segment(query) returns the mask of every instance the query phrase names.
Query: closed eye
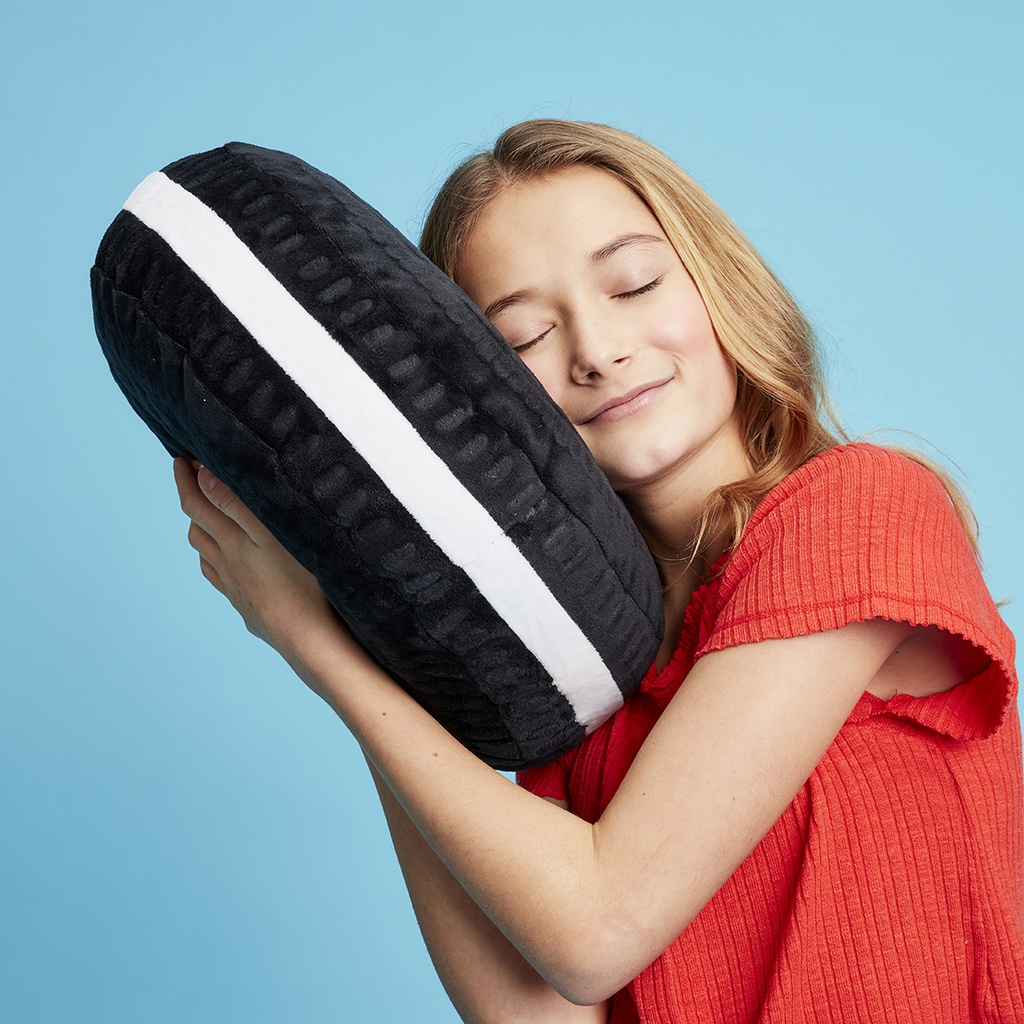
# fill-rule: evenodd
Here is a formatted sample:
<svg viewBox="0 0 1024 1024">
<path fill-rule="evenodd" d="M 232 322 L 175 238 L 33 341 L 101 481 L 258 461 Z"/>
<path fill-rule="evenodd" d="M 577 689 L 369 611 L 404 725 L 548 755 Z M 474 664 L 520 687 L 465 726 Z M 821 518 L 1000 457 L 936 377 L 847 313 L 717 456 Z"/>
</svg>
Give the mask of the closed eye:
<svg viewBox="0 0 1024 1024">
<path fill-rule="evenodd" d="M 628 299 L 640 296 L 650 292 L 657 288 L 663 282 L 664 274 L 642 286 L 632 290 L 614 295 L 613 298 L 618 299 Z"/>
<path fill-rule="evenodd" d="M 541 334 L 526 342 L 512 346 L 512 350 L 518 354 L 521 354 L 527 351 L 544 339 L 550 332 L 554 328 L 549 328 Z"/>
</svg>

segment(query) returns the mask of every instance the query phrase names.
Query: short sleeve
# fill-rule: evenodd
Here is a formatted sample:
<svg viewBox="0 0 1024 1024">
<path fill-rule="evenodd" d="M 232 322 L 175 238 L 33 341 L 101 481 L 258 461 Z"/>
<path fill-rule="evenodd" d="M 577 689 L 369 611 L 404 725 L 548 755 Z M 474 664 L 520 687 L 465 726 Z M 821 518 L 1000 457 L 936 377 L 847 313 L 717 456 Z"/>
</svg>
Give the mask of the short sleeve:
<svg viewBox="0 0 1024 1024">
<path fill-rule="evenodd" d="M 705 623 L 698 655 L 732 646 L 823 631 L 874 618 L 904 621 L 916 626 L 933 625 L 960 636 L 987 653 L 992 666 L 968 684 L 928 698 L 893 698 L 884 707 L 958 738 L 977 738 L 991 734 L 1000 722 L 1006 705 L 1016 694 L 1013 639 L 987 589 L 969 541 L 943 485 L 931 471 L 898 452 L 859 443 L 830 450 L 807 463 L 776 487 L 758 507 L 721 578 L 713 619 Z"/>
</svg>

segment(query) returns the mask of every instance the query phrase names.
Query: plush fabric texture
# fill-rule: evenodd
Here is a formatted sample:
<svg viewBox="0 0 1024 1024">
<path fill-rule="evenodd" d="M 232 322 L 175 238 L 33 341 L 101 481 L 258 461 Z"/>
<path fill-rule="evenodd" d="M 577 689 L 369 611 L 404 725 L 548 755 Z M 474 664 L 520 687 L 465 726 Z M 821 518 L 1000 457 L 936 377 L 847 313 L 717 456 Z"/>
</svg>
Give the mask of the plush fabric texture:
<svg viewBox="0 0 1024 1024">
<path fill-rule="evenodd" d="M 662 619 L 658 574 L 634 526 L 569 422 L 469 299 L 379 215 L 338 182 L 290 155 L 235 143 L 173 163 L 138 186 L 103 238 L 91 276 L 96 330 L 114 376 L 129 401 L 172 454 L 200 460 L 230 485 L 289 550 L 315 574 L 336 609 L 378 661 L 457 737 L 497 768 L 540 764 L 571 748 L 617 709 L 638 683 L 659 645 Z"/>
<path fill-rule="evenodd" d="M 651 669 L 637 694 L 582 745 L 550 765 L 524 772 L 519 781 L 537 794 L 567 799 L 573 812 L 593 822 L 607 806 L 647 735 L 698 657 L 729 646 L 817 632 L 877 616 L 940 628 L 965 638 L 988 655 L 991 664 L 978 676 L 944 693 L 918 698 L 899 694 L 886 702 L 865 692 L 813 774 L 778 822 L 679 938 L 614 1001 L 611 1021 L 806 1024 L 819 1021 L 951 1024 L 1019 1021 L 1024 1007 L 1024 844 L 1021 748 L 1013 638 L 992 601 L 955 512 L 936 476 L 901 455 L 866 444 L 827 451 L 794 473 L 763 499 L 733 555 L 724 557 L 709 583 L 692 595 L 676 656 L 660 674 Z"/>
</svg>

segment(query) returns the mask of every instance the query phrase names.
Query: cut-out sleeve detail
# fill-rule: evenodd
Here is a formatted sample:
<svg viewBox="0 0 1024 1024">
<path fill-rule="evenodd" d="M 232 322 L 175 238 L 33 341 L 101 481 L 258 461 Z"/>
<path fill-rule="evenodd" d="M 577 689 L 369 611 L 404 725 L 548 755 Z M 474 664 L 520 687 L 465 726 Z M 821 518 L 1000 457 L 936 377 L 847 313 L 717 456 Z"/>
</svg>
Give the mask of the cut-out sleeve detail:
<svg viewBox="0 0 1024 1024">
<path fill-rule="evenodd" d="M 944 693 L 918 698 L 899 696 L 885 702 L 865 694 L 850 717 L 856 722 L 878 714 L 896 715 L 962 740 L 988 737 L 999 725 L 1008 701 L 1015 699 L 1014 642 L 987 589 L 967 537 L 941 481 L 925 467 L 898 453 L 871 445 L 857 444 L 827 451 L 793 473 L 760 504 L 720 579 L 713 619 L 705 622 L 697 655 L 745 643 L 809 634 L 877 618 L 934 626 L 960 636 L 985 651 L 993 664 L 971 681 Z"/>
</svg>

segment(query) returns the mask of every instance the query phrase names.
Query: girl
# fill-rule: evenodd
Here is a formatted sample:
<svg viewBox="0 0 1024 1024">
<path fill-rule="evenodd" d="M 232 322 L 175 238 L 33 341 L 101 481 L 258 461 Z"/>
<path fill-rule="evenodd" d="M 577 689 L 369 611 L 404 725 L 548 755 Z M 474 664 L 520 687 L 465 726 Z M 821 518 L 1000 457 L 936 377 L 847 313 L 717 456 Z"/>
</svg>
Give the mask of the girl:
<svg viewBox="0 0 1024 1024">
<path fill-rule="evenodd" d="M 845 445 L 828 428 L 810 328 L 782 286 L 708 196 L 666 157 L 632 136 L 603 126 L 534 120 L 505 131 L 492 153 L 470 159 L 445 184 L 425 224 L 423 248 L 478 304 L 577 428 L 632 515 L 661 568 L 666 641 L 636 696 L 579 747 L 552 765 L 522 773 L 518 787 L 470 755 L 375 666 L 336 619 L 313 581 L 209 472 L 176 462 L 177 485 L 205 576 L 343 719 L 367 755 L 427 946 L 457 1010 L 469 1021 L 1010 1021 L 1024 1010 L 1024 892 L 1021 759 L 1012 641 L 981 580 L 967 506 L 950 484 L 917 460 L 877 446 Z"/>
</svg>

